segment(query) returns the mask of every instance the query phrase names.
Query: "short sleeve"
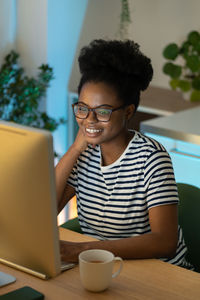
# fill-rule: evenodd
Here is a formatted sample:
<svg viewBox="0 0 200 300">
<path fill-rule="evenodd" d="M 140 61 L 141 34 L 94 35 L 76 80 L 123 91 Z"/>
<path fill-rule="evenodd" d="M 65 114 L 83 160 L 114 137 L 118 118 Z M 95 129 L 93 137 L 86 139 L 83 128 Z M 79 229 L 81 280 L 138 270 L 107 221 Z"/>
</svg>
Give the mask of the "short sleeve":
<svg viewBox="0 0 200 300">
<path fill-rule="evenodd" d="M 147 205 L 148 209 L 157 206 L 171 204 L 178 204 L 178 197 L 177 188 L 174 175 L 174 172 L 170 156 L 166 151 L 161 150 L 153 151 L 146 161 L 144 168 L 144 177 L 145 187 L 147 199 Z"/>
</svg>

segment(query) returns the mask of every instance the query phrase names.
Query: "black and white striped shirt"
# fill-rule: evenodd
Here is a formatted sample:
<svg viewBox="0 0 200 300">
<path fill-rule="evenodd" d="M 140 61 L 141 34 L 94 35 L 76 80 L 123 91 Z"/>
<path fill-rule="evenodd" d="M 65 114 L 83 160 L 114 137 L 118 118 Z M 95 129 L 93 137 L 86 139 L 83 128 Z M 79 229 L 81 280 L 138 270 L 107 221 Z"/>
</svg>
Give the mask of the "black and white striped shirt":
<svg viewBox="0 0 200 300">
<path fill-rule="evenodd" d="M 67 182 L 74 187 L 76 191 L 79 222 L 83 233 L 102 240 L 110 239 L 119 239 L 147 233 L 151 231 L 150 227 L 148 210 L 157 206 L 169 204 L 177 204 L 178 200 L 177 189 L 174 177 L 173 167 L 169 155 L 161 144 L 135 131 L 133 138 L 119 159 L 110 165 L 106 166 L 101 166 L 101 151 L 99 145 L 94 148 L 90 146 L 80 155 Z M 185 258 L 186 249 L 181 230 L 179 227 L 179 238 L 175 257 L 171 259 L 162 259 L 177 265 L 186 265 Z"/>
</svg>

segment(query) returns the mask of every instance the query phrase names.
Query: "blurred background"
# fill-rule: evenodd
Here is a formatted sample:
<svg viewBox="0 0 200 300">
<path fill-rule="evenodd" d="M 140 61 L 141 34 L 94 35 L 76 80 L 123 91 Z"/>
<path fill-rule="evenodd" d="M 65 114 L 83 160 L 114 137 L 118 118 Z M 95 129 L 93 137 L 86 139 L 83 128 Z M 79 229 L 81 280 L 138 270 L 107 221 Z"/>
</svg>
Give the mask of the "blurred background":
<svg viewBox="0 0 200 300">
<path fill-rule="evenodd" d="M 108 38 L 112 39 L 119 38 L 119 29 L 123 0 L 0 0 L 0 66 L 4 58 L 11 50 L 15 50 L 20 56 L 20 63 L 29 76 L 36 76 L 40 64 L 48 64 L 53 68 L 54 78 L 51 83 L 46 96 L 42 99 L 41 108 L 54 118 L 63 118 L 67 121 L 54 132 L 54 146 L 57 153 L 61 155 L 68 149 L 70 142 L 70 132 L 69 121 L 71 114 L 69 103 L 69 95 L 76 94 L 78 82 L 80 77 L 77 62 L 77 57 L 81 48 L 92 40 L 98 38 Z M 128 0 L 130 20 L 125 38 L 132 39 L 140 44 L 142 52 L 151 58 L 154 70 L 154 78 L 151 85 L 157 87 L 170 89 L 167 76 L 162 71 L 164 60 L 162 53 L 165 45 L 172 42 L 180 43 L 190 30 L 200 30 L 199 16 L 200 8 L 200 0 Z"/>
<path fill-rule="evenodd" d="M 34 75 L 38 72 L 37 67 L 43 63 L 48 63 L 54 70 L 54 79 L 51 83 L 46 98 L 43 102 L 43 108 L 52 116 L 56 118 L 64 117 L 68 121 L 68 108 L 67 101 L 69 92 L 76 92 L 79 79 L 79 72 L 77 62 L 77 57 L 81 47 L 87 44 L 92 40 L 96 38 L 116 38 L 118 34 L 122 1 L 118 0 L 5 0 L 0 0 L 0 66 L 6 54 L 14 48 L 20 55 L 20 63 L 25 69 L 28 75 Z M 141 50 L 152 59 L 152 63 L 154 68 L 154 78 L 151 85 L 169 88 L 167 76 L 163 74 L 162 69 L 164 61 L 162 54 L 163 48 L 170 42 L 176 41 L 177 43 L 182 40 L 189 31 L 193 29 L 200 30 L 199 20 L 200 2 L 197 0 L 150 0 L 129 0 L 129 8 L 131 15 L 131 22 L 128 29 L 128 38 L 132 39 L 141 45 Z M 55 140 L 54 144 L 57 152 L 62 155 L 66 150 L 68 146 L 68 132 L 67 123 L 58 127 L 54 134 Z"/>
</svg>

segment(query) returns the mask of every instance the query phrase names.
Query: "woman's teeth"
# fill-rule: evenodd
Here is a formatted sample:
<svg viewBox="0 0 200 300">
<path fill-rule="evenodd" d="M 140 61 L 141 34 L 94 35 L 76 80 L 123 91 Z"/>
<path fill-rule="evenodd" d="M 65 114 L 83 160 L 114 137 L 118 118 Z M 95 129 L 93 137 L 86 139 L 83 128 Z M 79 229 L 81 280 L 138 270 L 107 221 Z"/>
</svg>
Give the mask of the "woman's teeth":
<svg viewBox="0 0 200 300">
<path fill-rule="evenodd" d="M 91 133 L 98 133 L 102 131 L 97 129 L 92 129 L 86 128 L 86 132 Z"/>
</svg>

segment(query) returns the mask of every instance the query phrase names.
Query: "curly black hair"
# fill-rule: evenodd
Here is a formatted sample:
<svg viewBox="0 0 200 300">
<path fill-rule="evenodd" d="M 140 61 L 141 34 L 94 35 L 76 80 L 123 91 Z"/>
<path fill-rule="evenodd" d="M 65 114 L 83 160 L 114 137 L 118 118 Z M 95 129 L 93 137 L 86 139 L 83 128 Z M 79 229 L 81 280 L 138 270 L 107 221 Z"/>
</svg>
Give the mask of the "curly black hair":
<svg viewBox="0 0 200 300">
<path fill-rule="evenodd" d="M 95 39 L 87 46 L 82 48 L 78 59 L 81 76 L 80 82 L 78 88 L 79 95 L 83 85 L 87 82 L 103 82 L 113 87 L 117 93 L 120 100 L 127 105 L 134 104 L 136 112 L 140 98 L 140 92 L 145 90 L 148 86 L 153 76 L 153 70 L 150 59 L 143 54 L 139 49 L 139 45 L 133 41 L 129 40 L 124 41 L 114 40 L 109 40 Z"/>
</svg>

